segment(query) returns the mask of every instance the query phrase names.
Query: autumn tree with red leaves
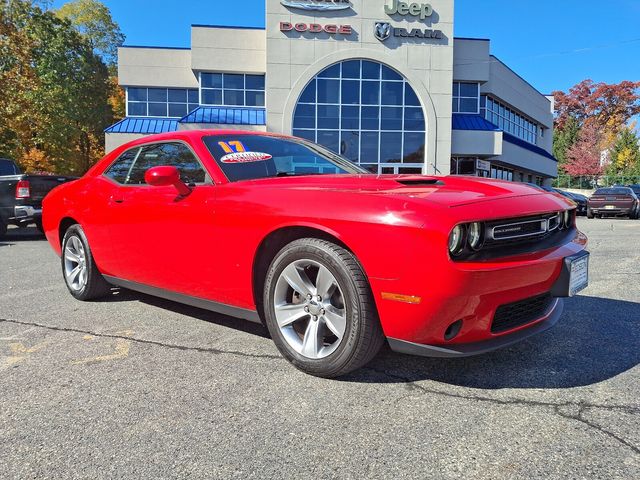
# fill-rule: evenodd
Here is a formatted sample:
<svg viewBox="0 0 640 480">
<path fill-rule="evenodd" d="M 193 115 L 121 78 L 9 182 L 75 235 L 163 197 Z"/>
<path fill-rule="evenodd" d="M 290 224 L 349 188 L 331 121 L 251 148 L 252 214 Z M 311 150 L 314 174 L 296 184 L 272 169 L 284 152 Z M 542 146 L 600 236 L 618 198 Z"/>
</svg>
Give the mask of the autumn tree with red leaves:
<svg viewBox="0 0 640 480">
<path fill-rule="evenodd" d="M 618 84 L 597 83 L 587 78 L 564 93 L 560 91 L 553 92 L 556 110 L 554 144 L 554 154 L 559 160 L 560 171 L 572 175 L 602 175 L 602 170 L 600 159 L 603 151 L 608 151 L 613 147 L 622 131 L 627 127 L 632 118 L 640 113 L 640 82 L 624 81 Z M 574 173 L 587 170 L 594 173 Z M 577 158 L 578 153 L 586 157 L 582 159 Z"/>
<path fill-rule="evenodd" d="M 566 156 L 567 162 L 564 166 L 565 171 L 570 175 L 575 176 L 593 176 L 598 177 L 602 175 L 603 171 L 603 166 L 601 160 L 601 151 L 600 146 L 602 142 L 601 134 L 597 127 L 592 123 L 586 123 L 582 128 L 578 136 L 576 143 L 568 149 Z"/>
</svg>

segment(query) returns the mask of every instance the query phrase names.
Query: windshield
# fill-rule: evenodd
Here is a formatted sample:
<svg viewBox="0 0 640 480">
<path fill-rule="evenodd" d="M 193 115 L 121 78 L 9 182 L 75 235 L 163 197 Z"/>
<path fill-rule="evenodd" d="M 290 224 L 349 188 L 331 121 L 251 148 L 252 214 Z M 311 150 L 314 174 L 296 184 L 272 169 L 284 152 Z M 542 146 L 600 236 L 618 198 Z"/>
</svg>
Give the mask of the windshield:
<svg viewBox="0 0 640 480">
<path fill-rule="evenodd" d="M 603 189 L 599 189 L 593 194 L 596 195 L 629 195 L 632 193 L 631 189 L 627 188 L 601 188 Z"/>
<path fill-rule="evenodd" d="M 259 135 L 239 135 L 223 135 L 209 136 L 202 139 L 214 158 L 229 180 L 233 182 L 237 181 L 286 176 L 319 175 L 325 174 L 366 174 L 370 173 L 345 159 L 316 144 L 298 138 L 283 138 Z"/>
</svg>

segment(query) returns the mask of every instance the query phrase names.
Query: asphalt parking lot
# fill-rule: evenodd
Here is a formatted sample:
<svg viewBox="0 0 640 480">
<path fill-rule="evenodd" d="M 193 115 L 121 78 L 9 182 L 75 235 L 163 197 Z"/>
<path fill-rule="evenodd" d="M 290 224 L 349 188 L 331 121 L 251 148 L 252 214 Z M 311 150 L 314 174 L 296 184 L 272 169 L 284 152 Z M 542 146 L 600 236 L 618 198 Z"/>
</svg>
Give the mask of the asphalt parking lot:
<svg viewBox="0 0 640 480">
<path fill-rule="evenodd" d="M 57 257 L 34 229 L 12 230 L 0 248 L 0 478 L 397 478 L 510 478 L 640 478 L 640 221 L 579 219 L 579 226 L 590 236 L 591 287 L 568 302 L 559 326 L 512 348 L 475 358 L 456 360 L 414 358 L 384 351 L 369 367 L 336 382 L 303 375 L 285 362 L 260 326 L 127 291 L 118 291 L 105 301 L 80 304 L 65 291 Z"/>
</svg>

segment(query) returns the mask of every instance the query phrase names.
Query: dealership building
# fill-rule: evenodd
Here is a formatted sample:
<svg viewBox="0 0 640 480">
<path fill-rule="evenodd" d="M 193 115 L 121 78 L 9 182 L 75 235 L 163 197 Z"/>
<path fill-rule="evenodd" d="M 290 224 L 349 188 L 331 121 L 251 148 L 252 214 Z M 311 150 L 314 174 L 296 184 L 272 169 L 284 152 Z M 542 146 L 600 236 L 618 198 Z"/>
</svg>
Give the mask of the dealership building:
<svg viewBox="0 0 640 480">
<path fill-rule="evenodd" d="M 128 141 L 153 133 L 204 128 L 264 131 L 284 133 L 313 140 L 376 173 L 464 174 L 548 184 L 557 174 L 557 160 L 552 156 L 553 102 L 492 54 L 489 39 L 454 38 L 454 0 L 432 0 L 428 3 L 392 0 L 266 0 L 266 29 L 210 25 L 191 25 L 191 48 L 121 46 L 118 60 L 119 82 L 126 91 L 127 117 L 105 130 L 107 152 Z M 240 17 L 243 3 L 236 3 Z"/>
</svg>

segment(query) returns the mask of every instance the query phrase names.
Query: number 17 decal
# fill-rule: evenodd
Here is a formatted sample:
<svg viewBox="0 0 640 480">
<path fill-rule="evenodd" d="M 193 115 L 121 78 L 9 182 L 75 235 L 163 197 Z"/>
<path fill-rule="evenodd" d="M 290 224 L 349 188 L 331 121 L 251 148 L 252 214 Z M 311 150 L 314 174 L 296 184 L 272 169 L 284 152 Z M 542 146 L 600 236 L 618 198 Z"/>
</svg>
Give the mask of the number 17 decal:
<svg viewBox="0 0 640 480">
<path fill-rule="evenodd" d="M 242 142 L 238 141 L 234 141 L 224 142 L 220 141 L 222 142 L 218 142 L 219 146 L 221 147 L 226 154 L 246 152 L 246 149 Z"/>
</svg>

